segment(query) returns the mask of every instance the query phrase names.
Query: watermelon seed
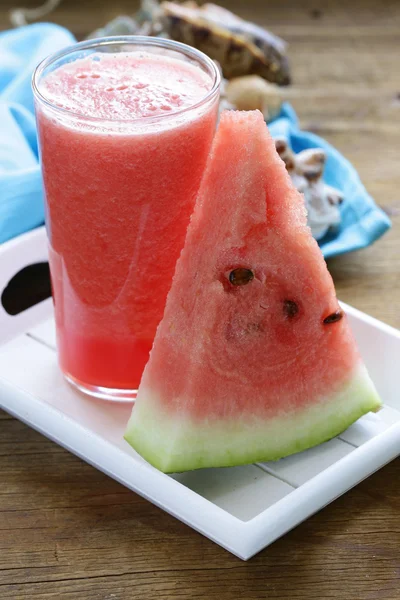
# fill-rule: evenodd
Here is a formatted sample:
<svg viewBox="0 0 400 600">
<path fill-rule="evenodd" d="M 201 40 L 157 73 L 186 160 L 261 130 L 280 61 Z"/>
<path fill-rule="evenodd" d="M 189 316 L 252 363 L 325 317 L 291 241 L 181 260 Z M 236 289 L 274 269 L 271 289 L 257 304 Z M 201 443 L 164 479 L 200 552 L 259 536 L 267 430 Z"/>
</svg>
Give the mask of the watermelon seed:
<svg viewBox="0 0 400 600">
<path fill-rule="evenodd" d="M 254 279 L 254 274 L 251 269 L 243 268 L 236 268 L 230 272 L 229 276 L 229 280 L 232 285 L 237 286 L 241 286 L 247 284 Z"/>
<path fill-rule="evenodd" d="M 298 304 L 292 300 L 285 300 L 283 304 L 284 306 L 284 311 L 285 315 L 289 318 L 293 318 L 294 317 L 298 314 L 299 310 Z"/>
<path fill-rule="evenodd" d="M 329 324 L 334 323 L 342 319 L 343 315 L 342 311 L 338 310 L 326 317 L 323 321 L 324 324 Z"/>
</svg>

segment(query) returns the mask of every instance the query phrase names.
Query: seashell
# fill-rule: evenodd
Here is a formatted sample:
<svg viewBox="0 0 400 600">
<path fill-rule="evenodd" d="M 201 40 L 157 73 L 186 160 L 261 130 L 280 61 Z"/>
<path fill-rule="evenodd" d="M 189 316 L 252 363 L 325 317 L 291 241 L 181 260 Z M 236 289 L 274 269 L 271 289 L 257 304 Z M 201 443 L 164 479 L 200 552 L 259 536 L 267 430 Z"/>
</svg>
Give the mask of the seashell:
<svg viewBox="0 0 400 600">
<path fill-rule="evenodd" d="M 290 84 L 289 66 L 286 54 L 286 45 L 284 41 L 261 27 L 243 20 L 226 9 L 213 4 L 207 4 L 200 6 L 195 2 L 190 1 L 179 4 L 172 2 L 161 2 L 160 7 L 161 12 L 154 17 L 161 20 L 162 28 L 172 39 L 186 43 L 199 49 L 220 63 L 224 76 L 229 79 L 249 74 L 257 74 L 269 81 L 282 85 Z"/>
<path fill-rule="evenodd" d="M 282 105 L 282 99 L 279 87 L 275 84 L 269 83 L 264 79 L 257 75 L 248 75 L 228 80 L 223 91 L 223 95 L 227 102 L 234 108 L 241 110 L 260 110 L 264 116 L 266 121 L 270 121 L 279 115 Z"/>
<path fill-rule="evenodd" d="M 287 170 L 296 188 L 303 194 L 307 211 L 307 221 L 315 239 L 318 240 L 340 224 L 341 216 L 338 207 L 343 201 L 343 194 L 338 190 L 326 184 L 323 180 L 323 174 L 326 161 L 326 154 L 322 149 L 312 148 L 304 150 L 297 154 L 293 152 L 284 138 L 275 138 L 275 145 L 278 153 L 284 162 Z"/>
</svg>

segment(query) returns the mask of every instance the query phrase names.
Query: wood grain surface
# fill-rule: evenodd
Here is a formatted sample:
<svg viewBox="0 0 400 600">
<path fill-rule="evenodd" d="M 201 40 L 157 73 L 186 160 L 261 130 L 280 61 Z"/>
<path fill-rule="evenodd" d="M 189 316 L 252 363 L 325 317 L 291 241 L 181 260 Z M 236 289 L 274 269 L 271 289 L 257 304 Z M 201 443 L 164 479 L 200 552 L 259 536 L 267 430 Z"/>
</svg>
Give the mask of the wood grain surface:
<svg viewBox="0 0 400 600">
<path fill-rule="evenodd" d="M 251 600 L 261 598 L 276 600 L 400 600 L 400 459 L 396 460 L 245 564 L 197 533 L 4 413 L 0 413 L 0 600 L 145 600 L 160 599 Z M 325 137 L 352 161 L 370 193 L 391 216 L 394 227 L 384 238 L 368 249 L 331 260 L 329 266 L 341 299 L 395 326 L 400 328 L 400 2 L 396 0 L 235 0 L 222 3 L 242 15 L 266 25 L 289 42 L 294 84 L 290 97 L 303 126 Z M 134 12 L 136 1 L 65 0 L 49 19 L 70 28 L 80 39 L 118 14 Z M 8 28 L 8 10 L 19 5 L 36 6 L 35 0 L 0 0 L 0 28 Z"/>
</svg>

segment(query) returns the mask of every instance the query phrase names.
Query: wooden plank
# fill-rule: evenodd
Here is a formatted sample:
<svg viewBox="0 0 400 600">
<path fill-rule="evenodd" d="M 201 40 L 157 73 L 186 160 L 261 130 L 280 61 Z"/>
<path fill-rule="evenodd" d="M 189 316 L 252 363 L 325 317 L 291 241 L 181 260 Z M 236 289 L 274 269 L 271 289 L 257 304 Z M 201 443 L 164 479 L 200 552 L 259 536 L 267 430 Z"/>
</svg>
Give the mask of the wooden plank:
<svg viewBox="0 0 400 600">
<path fill-rule="evenodd" d="M 281 480 L 266 473 L 261 468 L 251 465 L 219 469 L 203 469 L 198 471 L 176 474 L 173 478 L 239 519 L 247 522 L 290 493 L 294 488 Z"/>
<path fill-rule="evenodd" d="M 29 337 L 42 343 L 54 350 L 56 349 L 56 334 L 54 317 L 52 316 L 34 327 L 30 328 L 28 333 Z"/>
<path fill-rule="evenodd" d="M 34 460 L 33 465 L 18 460 L 15 479 L 18 483 L 22 468 L 26 475 L 26 488 L 13 498 L 19 507 L 17 514 L 3 513 L 0 524 L 1 555 L 0 590 L 4 599 L 35 598 L 65 598 L 82 597 L 89 600 L 115 594 L 117 598 L 156 598 L 158 592 L 166 594 L 158 597 L 172 599 L 197 597 L 201 598 L 237 600 L 236 594 L 248 599 L 265 597 L 285 600 L 296 597 L 315 599 L 335 597 L 369 599 L 381 588 L 383 598 L 396 600 L 395 590 L 398 583 L 395 574 L 399 548 L 398 496 L 390 482 L 400 477 L 400 460 L 393 463 L 294 531 L 245 565 L 132 493 L 125 494 L 119 485 L 87 466 L 65 452 L 66 461 L 61 472 L 59 463 L 47 464 L 48 491 L 44 506 L 40 508 L 41 480 L 38 471 L 43 467 Z M 38 498 L 37 511 L 26 510 L 30 495 Z M 64 479 L 64 491 L 56 486 Z M 71 504 L 68 484 L 75 500 Z M 16 459 L 10 454 L 9 460 L 12 465 Z M 69 505 L 61 505 L 62 496 Z M 6 517 L 12 531 L 6 531 L 7 525 Z"/>
<path fill-rule="evenodd" d="M 392 425 L 400 421 L 400 411 L 387 406 L 384 406 L 377 414 L 369 413 L 360 419 L 339 436 L 341 440 L 343 440 L 356 446 L 359 446 L 385 431 Z"/>
<path fill-rule="evenodd" d="M 227 600 L 266 598 L 270 600 L 328 600 L 336 598 L 347 600 L 400 600 L 400 459 L 396 460 L 246 564 L 244 564 L 166 514 L 19 423 L 0 413 L 0 525 L 0 599 L 5 600 L 43 599 L 48 600 L 154 600 L 187 600 L 191 598 Z M 393 230 L 371 248 L 328 261 L 341 299 L 393 325 L 400 328 L 400 173 L 398 168 L 399 124 L 398 34 L 400 25 L 400 5 L 398 0 L 356 0 L 347 3 L 340 0 L 246 0 L 225 0 L 225 5 L 249 18 L 265 24 L 288 40 L 295 84 L 291 98 L 303 125 L 329 140 L 353 162 L 369 192 L 392 214 Z M 118 14 L 134 12 L 137 0 L 120 0 L 116 3 L 102 3 L 97 0 L 65 0 L 48 19 L 70 28 L 80 39 Z M 0 28 L 8 28 L 8 11 L 18 5 L 35 7 L 41 0 L 2 0 L 0 8 Z"/>
<path fill-rule="evenodd" d="M 300 486 L 352 452 L 354 447 L 338 439 L 333 439 L 318 446 L 305 451 L 274 462 L 261 463 L 261 467 L 282 480 L 295 487 Z"/>
</svg>

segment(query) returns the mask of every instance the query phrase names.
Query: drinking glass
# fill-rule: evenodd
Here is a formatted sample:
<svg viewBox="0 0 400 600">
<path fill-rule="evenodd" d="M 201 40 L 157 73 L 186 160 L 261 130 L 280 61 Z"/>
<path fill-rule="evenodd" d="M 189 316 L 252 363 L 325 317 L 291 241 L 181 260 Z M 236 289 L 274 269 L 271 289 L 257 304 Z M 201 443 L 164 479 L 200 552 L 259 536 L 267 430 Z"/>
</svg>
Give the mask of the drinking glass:
<svg viewBox="0 0 400 600">
<path fill-rule="evenodd" d="M 186 45 L 169 40 L 140 36 L 117 36 L 80 43 L 54 54 L 40 63 L 32 77 L 44 187 L 50 268 L 54 301 L 59 365 L 69 383 L 88 395 L 109 400 L 130 401 L 134 399 L 165 304 L 177 260 L 184 243 L 186 231 L 216 126 L 220 79 L 218 68 L 206 55 Z M 93 100 L 99 108 L 99 115 L 87 114 L 84 98 L 78 108 L 70 102 L 70 89 L 64 83 L 62 101 L 55 101 L 49 91 L 48 79 L 58 68 L 69 69 L 77 59 L 90 66 L 74 72 L 76 77 L 92 77 L 92 87 L 102 80 L 106 54 L 120 61 L 119 68 L 143 59 L 160 64 L 160 60 L 174 61 L 176 82 L 171 82 L 181 91 L 181 70 L 192 68 L 206 82 L 201 96 L 188 106 L 165 109 L 164 114 L 114 117 L 108 102 L 114 102 L 116 92 L 109 98 L 103 86 Z M 143 88 L 136 82 L 133 90 L 130 79 L 131 67 L 127 68 L 127 80 L 120 90 L 130 103 L 130 94 L 140 102 Z"/>
</svg>

